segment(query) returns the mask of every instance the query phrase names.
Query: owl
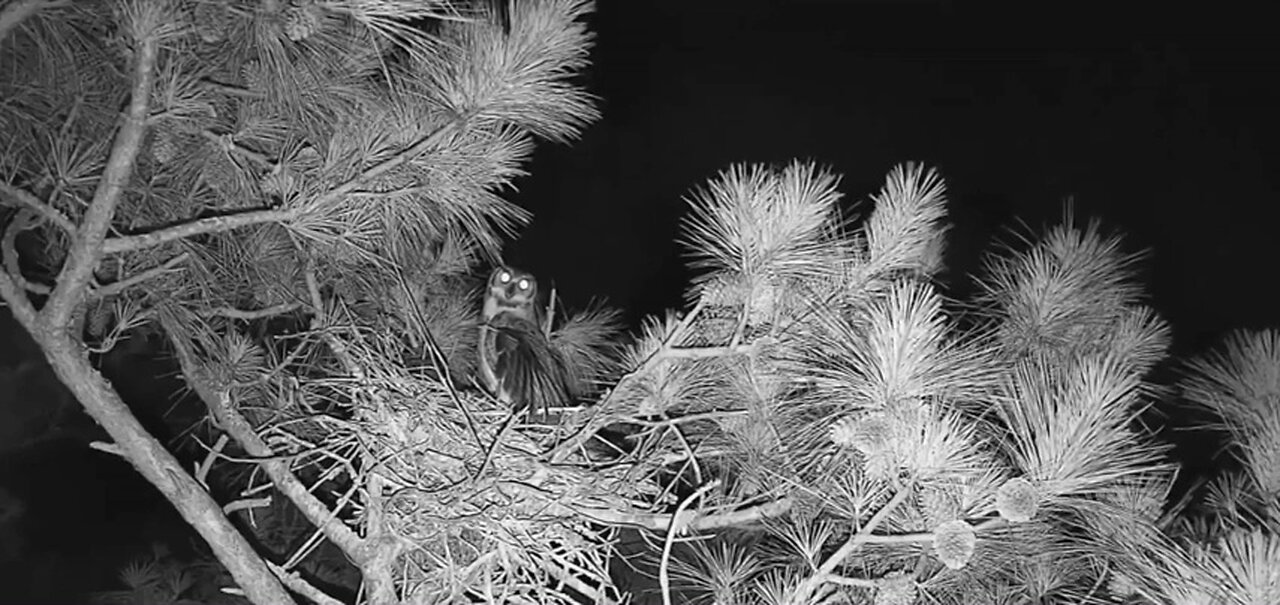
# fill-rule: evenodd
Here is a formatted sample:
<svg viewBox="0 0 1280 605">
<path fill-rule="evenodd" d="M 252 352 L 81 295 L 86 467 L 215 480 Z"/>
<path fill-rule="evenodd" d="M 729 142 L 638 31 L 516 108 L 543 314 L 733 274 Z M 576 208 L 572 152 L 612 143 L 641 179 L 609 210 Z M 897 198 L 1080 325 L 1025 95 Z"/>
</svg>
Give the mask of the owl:
<svg viewBox="0 0 1280 605">
<path fill-rule="evenodd" d="M 498 266 L 490 275 L 485 293 L 480 329 L 478 358 L 479 374 L 483 386 L 499 399 L 517 411 L 528 410 L 536 414 L 544 412 L 549 408 L 568 404 L 570 397 L 567 372 L 558 352 L 552 347 L 543 328 L 542 310 L 539 305 L 537 280 L 530 274 L 507 266 Z"/>
</svg>

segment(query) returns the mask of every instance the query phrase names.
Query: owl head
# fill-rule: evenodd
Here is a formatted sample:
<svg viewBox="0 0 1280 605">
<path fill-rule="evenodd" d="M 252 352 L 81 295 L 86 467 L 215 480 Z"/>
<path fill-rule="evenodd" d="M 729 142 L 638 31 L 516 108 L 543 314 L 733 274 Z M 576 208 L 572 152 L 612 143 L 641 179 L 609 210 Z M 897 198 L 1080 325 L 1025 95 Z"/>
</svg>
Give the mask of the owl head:
<svg viewBox="0 0 1280 605">
<path fill-rule="evenodd" d="M 537 299 L 538 292 L 536 279 L 532 274 L 507 266 L 498 266 L 492 272 L 488 282 L 489 296 L 503 302 L 505 306 L 519 306 L 532 305 Z"/>
</svg>

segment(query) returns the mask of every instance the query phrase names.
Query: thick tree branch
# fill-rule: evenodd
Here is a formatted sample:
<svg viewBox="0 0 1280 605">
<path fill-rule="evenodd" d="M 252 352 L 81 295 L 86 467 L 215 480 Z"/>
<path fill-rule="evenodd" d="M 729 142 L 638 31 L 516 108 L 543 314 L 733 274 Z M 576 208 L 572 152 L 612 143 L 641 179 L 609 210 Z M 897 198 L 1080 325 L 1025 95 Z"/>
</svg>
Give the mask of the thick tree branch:
<svg viewBox="0 0 1280 605">
<path fill-rule="evenodd" d="M 132 175 L 145 131 L 154 76 L 154 69 L 160 45 L 154 35 L 138 41 L 130 101 L 123 125 L 118 131 L 105 170 L 70 249 L 68 257 L 57 279 L 57 285 L 41 313 L 44 321 L 51 326 L 67 326 L 74 311 L 83 301 L 95 269 L 103 253 L 103 244 L 122 194 Z"/>
<path fill-rule="evenodd" d="M 114 448 L 171 502 L 186 521 L 197 528 L 246 594 L 256 603 L 286 604 L 295 602 L 262 559 L 226 517 L 217 503 L 185 470 L 169 451 L 142 426 L 109 383 L 92 367 L 82 344 L 61 327 L 37 320 L 32 336 L 39 345 L 57 376 L 115 441 Z"/>
</svg>

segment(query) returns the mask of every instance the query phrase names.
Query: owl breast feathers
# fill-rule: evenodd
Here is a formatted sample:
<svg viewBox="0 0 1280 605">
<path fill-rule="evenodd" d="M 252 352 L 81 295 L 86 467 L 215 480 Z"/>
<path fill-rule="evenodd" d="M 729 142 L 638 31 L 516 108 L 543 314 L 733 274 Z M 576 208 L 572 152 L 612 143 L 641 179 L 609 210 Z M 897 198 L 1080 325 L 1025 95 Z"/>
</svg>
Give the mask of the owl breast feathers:
<svg viewBox="0 0 1280 605">
<path fill-rule="evenodd" d="M 537 283 L 532 275 L 507 267 L 498 267 L 491 274 L 485 296 L 479 342 L 479 361 L 480 377 L 485 387 L 497 397 L 517 410 L 528 408 L 533 413 L 545 412 L 549 408 L 568 404 L 570 397 L 566 369 L 560 355 L 551 345 L 543 329 L 537 298 Z"/>
</svg>

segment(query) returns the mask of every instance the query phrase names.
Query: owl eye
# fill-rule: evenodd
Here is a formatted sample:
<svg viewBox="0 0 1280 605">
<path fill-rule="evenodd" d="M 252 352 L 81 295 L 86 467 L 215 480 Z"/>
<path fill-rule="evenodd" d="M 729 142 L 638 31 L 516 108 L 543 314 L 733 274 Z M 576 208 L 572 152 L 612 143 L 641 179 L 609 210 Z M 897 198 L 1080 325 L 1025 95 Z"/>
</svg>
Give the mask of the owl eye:
<svg viewBox="0 0 1280 605">
<path fill-rule="evenodd" d="M 508 272 L 504 271 L 499 274 L 499 281 L 503 283 L 507 283 L 511 280 L 511 276 Z"/>
<path fill-rule="evenodd" d="M 527 290 L 530 285 L 529 281 L 526 279 L 521 279 L 518 283 L 519 289 L 523 290 Z"/>
</svg>

